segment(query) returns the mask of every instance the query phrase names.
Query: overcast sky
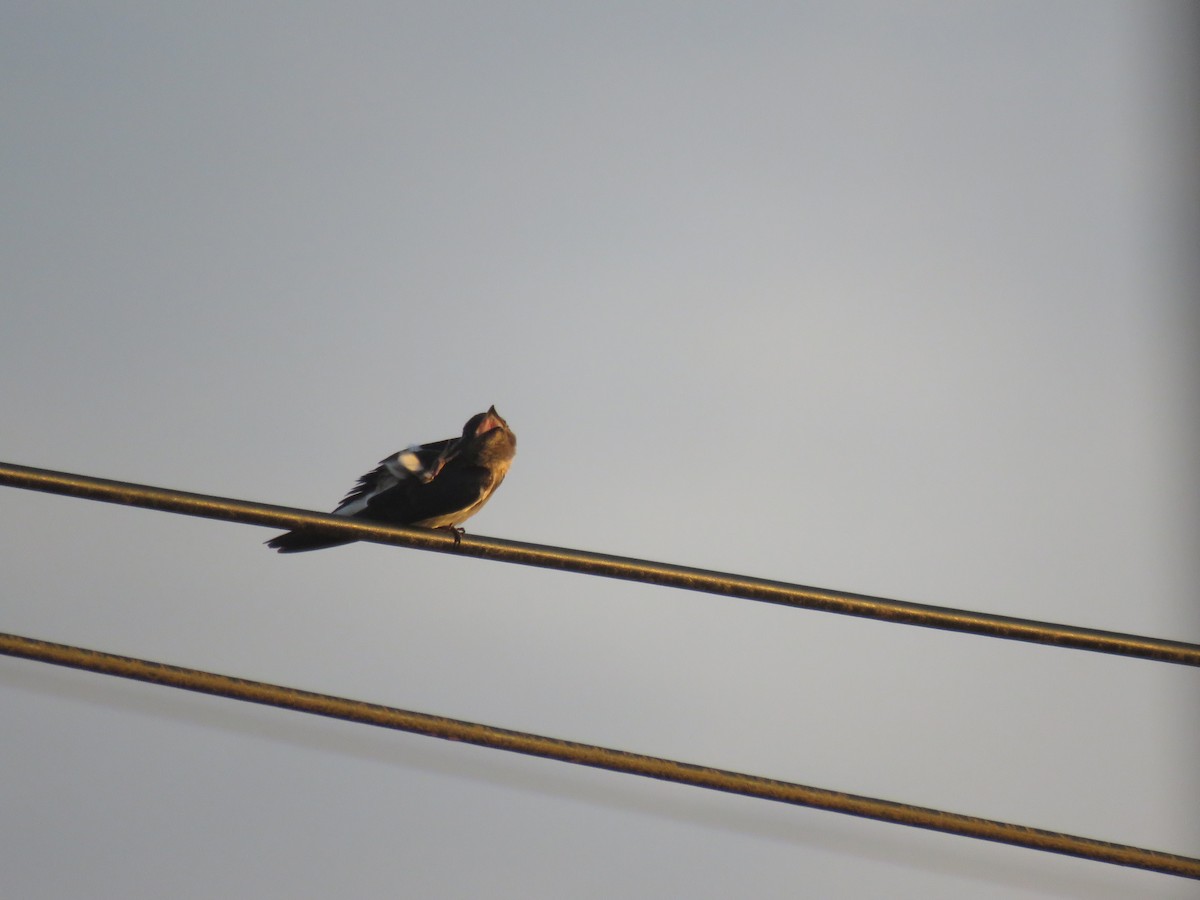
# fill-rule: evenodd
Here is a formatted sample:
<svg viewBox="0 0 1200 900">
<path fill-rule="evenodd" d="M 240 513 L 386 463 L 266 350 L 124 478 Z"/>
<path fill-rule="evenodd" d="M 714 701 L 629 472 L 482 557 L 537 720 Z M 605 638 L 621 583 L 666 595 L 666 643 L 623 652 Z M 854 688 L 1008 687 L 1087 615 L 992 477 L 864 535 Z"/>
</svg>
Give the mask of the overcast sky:
<svg viewBox="0 0 1200 900">
<path fill-rule="evenodd" d="M 1090 1 L 947 3 L 8 3 L 0 14 L 2 298 L 0 460 L 325 511 L 378 459 L 411 443 L 455 436 L 468 416 L 495 404 L 520 438 L 510 476 L 469 531 L 954 607 L 1200 642 L 1194 273 L 1194 50 L 1178 5 Z M 261 546 L 270 530 L 0 489 L 1 630 L 495 725 L 1195 856 L 1200 855 L 1200 683 L 1194 670 L 372 545 L 281 557 Z M 627 897 L 1196 898 L 1194 882 L 340 723 L 0 658 L 3 765 L 0 835 L 5 897 Z"/>
</svg>

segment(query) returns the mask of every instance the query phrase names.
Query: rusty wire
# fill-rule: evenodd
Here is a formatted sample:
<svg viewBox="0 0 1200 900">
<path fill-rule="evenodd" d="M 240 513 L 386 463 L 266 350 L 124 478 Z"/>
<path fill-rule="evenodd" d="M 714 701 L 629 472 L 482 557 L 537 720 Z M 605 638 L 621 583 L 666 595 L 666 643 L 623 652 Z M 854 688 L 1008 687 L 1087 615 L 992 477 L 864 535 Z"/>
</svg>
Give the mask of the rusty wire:
<svg viewBox="0 0 1200 900">
<path fill-rule="evenodd" d="M 0 463 L 0 484 L 58 494 L 223 520 L 286 529 L 316 529 L 360 540 L 655 584 L 732 597 L 932 628 L 1200 667 L 1200 645 L 1182 642 L 894 600 L 578 550 L 467 535 L 457 541 L 445 531 L 386 525 L 292 508 L 243 501 L 10 464 Z"/>
<path fill-rule="evenodd" d="M 7 634 L 0 634 L 1 654 L 192 691 L 555 760 L 877 820 L 1200 880 L 1200 859 L 814 787 L 592 745 L 584 744 L 234 677 Z"/>
</svg>

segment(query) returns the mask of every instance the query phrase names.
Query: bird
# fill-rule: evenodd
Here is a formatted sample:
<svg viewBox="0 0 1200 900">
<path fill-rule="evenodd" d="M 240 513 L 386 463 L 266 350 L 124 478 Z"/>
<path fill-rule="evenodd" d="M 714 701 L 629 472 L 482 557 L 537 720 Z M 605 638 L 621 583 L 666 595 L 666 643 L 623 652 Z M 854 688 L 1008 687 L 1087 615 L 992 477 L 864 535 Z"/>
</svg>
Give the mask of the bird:
<svg viewBox="0 0 1200 900">
<path fill-rule="evenodd" d="M 500 485 L 508 471 L 516 450 L 516 436 L 492 405 L 486 412 L 473 415 L 466 423 L 459 437 L 409 447 L 381 460 L 377 467 L 361 477 L 332 514 L 373 522 L 448 529 L 454 533 L 456 545 L 462 535 L 461 523 L 477 513 Z M 298 528 L 267 541 L 265 545 L 282 553 L 302 552 L 352 543 L 357 539 Z"/>
</svg>

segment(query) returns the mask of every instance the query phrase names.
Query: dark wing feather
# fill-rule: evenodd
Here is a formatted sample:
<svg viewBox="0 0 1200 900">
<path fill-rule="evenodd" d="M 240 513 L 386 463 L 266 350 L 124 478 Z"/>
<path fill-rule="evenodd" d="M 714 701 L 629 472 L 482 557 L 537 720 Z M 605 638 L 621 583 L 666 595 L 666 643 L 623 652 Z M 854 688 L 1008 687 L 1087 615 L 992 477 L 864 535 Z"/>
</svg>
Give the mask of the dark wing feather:
<svg viewBox="0 0 1200 900">
<path fill-rule="evenodd" d="M 432 482 L 425 483 L 415 480 L 403 481 L 371 498 L 364 509 L 356 517 L 403 524 L 417 524 L 439 519 L 471 508 L 484 499 L 493 487 L 493 475 L 487 468 L 478 466 L 452 466 L 443 469 Z"/>
<path fill-rule="evenodd" d="M 338 506 L 338 510 L 393 487 L 410 479 L 420 482 L 427 482 L 435 476 L 443 463 L 442 459 L 459 439 L 448 439 L 423 445 L 414 446 L 381 460 L 376 468 L 359 478 L 356 484 L 345 496 Z"/>
</svg>

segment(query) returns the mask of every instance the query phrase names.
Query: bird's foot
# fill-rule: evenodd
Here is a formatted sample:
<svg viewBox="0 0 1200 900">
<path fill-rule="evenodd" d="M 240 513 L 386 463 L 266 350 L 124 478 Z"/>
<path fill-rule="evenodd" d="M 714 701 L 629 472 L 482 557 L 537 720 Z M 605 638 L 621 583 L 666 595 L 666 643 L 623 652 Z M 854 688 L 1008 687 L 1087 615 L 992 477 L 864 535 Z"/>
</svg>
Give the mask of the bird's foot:
<svg viewBox="0 0 1200 900">
<path fill-rule="evenodd" d="M 441 529 L 449 531 L 453 535 L 455 548 L 457 549 L 461 544 L 462 537 L 465 533 L 465 529 L 461 527 L 452 525 L 447 525 L 445 526 L 440 526 Z"/>
</svg>

